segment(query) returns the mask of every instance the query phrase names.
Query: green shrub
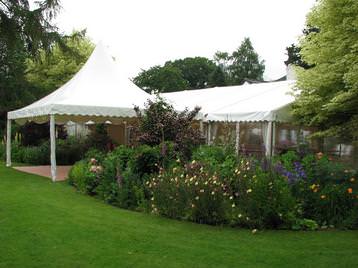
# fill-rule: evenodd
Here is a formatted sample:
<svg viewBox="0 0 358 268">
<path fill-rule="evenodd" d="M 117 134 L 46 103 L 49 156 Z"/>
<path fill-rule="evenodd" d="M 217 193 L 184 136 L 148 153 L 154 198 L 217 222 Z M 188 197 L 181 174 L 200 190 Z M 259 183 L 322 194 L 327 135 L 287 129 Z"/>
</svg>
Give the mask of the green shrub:
<svg viewBox="0 0 358 268">
<path fill-rule="evenodd" d="M 129 209 L 140 210 L 144 211 L 147 207 L 147 201 L 146 203 L 144 184 L 143 179 L 136 174 L 132 173 L 131 171 L 127 169 L 128 170 L 118 177 L 118 182 L 119 186 L 117 199 L 117 203 L 120 207 Z"/>
<path fill-rule="evenodd" d="M 354 226 L 358 223 L 358 219 L 354 222 L 351 217 L 358 205 L 357 195 L 358 189 L 356 182 L 357 175 L 356 171 L 347 169 L 343 164 L 332 161 L 330 158 L 320 153 L 316 155 L 306 155 L 301 159 L 291 151 L 277 160 L 283 165 L 284 172 L 280 171 L 287 178 L 290 183 L 291 190 L 302 210 L 303 217 L 316 221 L 320 226 L 329 226 L 331 225 L 339 227 Z"/>
<path fill-rule="evenodd" d="M 158 146 L 152 147 L 147 145 L 143 145 L 134 149 L 134 152 L 131 158 L 128 163 L 128 168 L 132 171 L 130 172 L 139 176 L 137 177 L 146 177 L 150 174 L 159 172 L 159 166 L 161 158 L 161 156 L 160 151 Z"/>
<path fill-rule="evenodd" d="M 235 204 L 234 214 L 232 218 L 234 224 L 252 228 L 289 228 L 296 217 L 296 203 L 290 191 L 287 181 L 283 177 L 272 172 L 264 172 L 261 168 L 256 166 L 251 162 L 247 160 L 241 160 L 230 182 L 232 191 L 233 201 Z"/>
<path fill-rule="evenodd" d="M 6 145 L 1 143 L 0 144 L 0 161 L 5 161 L 6 159 Z"/>
<path fill-rule="evenodd" d="M 69 173 L 69 183 L 73 185 L 81 192 L 86 194 L 93 195 L 95 194 L 95 190 L 98 185 L 100 170 L 100 166 L 97 166 L 88 162 L 84 160 L 81 160 L 73 165 Z"/>
<path fill-rule="evenodd" d="M 151 196 L 151 208 L 153 213 L 157 213 L 168 217 L 180 219 L 188 219 L 194 222 L 212 224 L 219 224 L 227 222 L 227 215 L 229 203 L 229 196 L 226 192 L 226 187 L 215 174 L 209 175 L 202 166 L 194 161 L 184 167 L 175 167 L 170 170 L 161 172 L 158 176 L 154 177 L 147 183 Z"/>
<path fill-rule="evenodd" d="M 85 154 L 87 150 L 87 146 L 84 139 L 82 139 L 71 137 L 66 138 L 68 139 L 62 140 L 57 140 L 56 149 L 56 159 L 59 164 L 64 165 L 70 165 L 84 158 Z"/>
</svg>

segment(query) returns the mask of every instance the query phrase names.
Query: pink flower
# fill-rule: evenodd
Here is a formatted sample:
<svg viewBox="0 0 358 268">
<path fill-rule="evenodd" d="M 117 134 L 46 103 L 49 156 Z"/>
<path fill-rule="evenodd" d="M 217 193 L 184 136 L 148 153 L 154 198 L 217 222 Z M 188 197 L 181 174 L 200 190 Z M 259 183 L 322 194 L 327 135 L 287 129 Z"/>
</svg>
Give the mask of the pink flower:
<svg viewBox="0 0 358 268">
<path fill-rule="evenodd" d="M 101 166 L 97 166 L 96 168 L 96 172 L 99 173 L 101 173 L 103 171 L 103 167 Z"/>
<path fill-rule="evenodd" d="M 91 158 L 90 161 L 90 162 L 92 165 L 96 165 L 97 164 L 97 160 L 95 158 Z"/>
<path fill-rule="evenodd" d="M 97 170 L 97 166 L 93 165 L 90 167 L 90 172 L 91 172 L 95 173 Z"/>
</svg>

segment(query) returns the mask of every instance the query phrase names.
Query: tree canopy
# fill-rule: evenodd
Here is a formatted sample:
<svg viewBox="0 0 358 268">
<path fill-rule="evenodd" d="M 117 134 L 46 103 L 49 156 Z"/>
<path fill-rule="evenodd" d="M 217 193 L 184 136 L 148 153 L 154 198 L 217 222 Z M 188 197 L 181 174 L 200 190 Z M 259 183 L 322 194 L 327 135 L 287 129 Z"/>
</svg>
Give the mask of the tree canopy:
<svg viewBox="0 0 358 268">
<path fill-rule="evenodd" d="M 54 42 L 61 42 L 61 36 L 57 31 L 56 27 L 51 24 L 51 21 L 59 10 L 59 1 L 55 0 L 50 0 L 38 1 L 34 9 L 30 9 L 29 1 L 25 0 L 18 1 L 2 0 L 0 3 L 0 136 L 5 126 L 6 111 L 18 108 L 31 102 L 36 99 L 35 88 L 25 79 L 26 59 L 37 55 L 40 48 L 49 52 Z"/>
<path fill-rule="evenodd" d="M 217 70 L 214 62 L 204 57 L 188 57 L 186 58 L 172 61 L 168 61 L 162 66 L 154 66 L 147 70 L 143 70 L 140 74 L 133 79 L 134 83 L 143 89 L 148 92 L 154 91 L 163 92 L 169 92 L 190 89 L 198 89 L 207 87 L 210 85 L 217 85 L 216 80 L 221 78 L 214 74 Z"/>
<path fill-rule="evenodd" d="M 79 31 L 71 33 L 73 34 L 63 38 L 63 42 L 68 49 L 64 50 L 57 44 L 55 44 L 50 54 L 43 50 L 39 50 L 39 55 L 37 59 L 29 58 L 26 63 L 27 66 L 25 75 L 28 82 L 37 89 L 39 93 L 38 96 L 45 95 L 58 88 L 64 84 L 74 76 L 88 59 L 94 48 L 94 44 L 86 37 L 86 31 Z"/>
<path fill-rule="evenodd" d="M 245 38 L 240 47 L 230 54 L 227 52 L 216 52 L 213 60 L 203 57 L 189 57 L 172 61 L 168 61 L 162 66 L 155 66 L 143 71 L 136 76 L 133 80 L 136 85 L 148 92 L 156 91 L 161 92 L 168 92 L 192 89 L 200 89 L 210 87 L 230 85 L 239 85 L 245 82 L 246 79 L 253 80 L 263 80 L 263 75 L 265 68 L 264 61 L 260 60 L 258 55 L 255 51 L 249 38 Z"/>
<path fill-rule="evenodd" d="M 300 43 L 302 59 L 313 67 L 307 69 L 299 68 L 297 74 L 297 88 L 301 89 L 297 93 L 297 97 L 294 112 L 300 122 L 306 124 L 318 127 L 321 131 L 316 135 L 327 136 L 333 136 L 358 141 L 358 36 L 357 32 L 358 18 L 358 2 L 354 0 L 320 0 L 308 15 L 306 24 L 319 30 L 308 32 L 302 39 Z"/>
<path fill-rule="evenodd" d="M 243 84 L 247 80 L 253 80 L 262 81 L 265 68 L 264 61 L 259 59 L 259 55 L 254 49 L 252 44 L 249 38 L 245 38 L 237 50 L 233 51 L 230 55 L 228 52 L 216 52 L 214 58 L 217 63 L 222 69 L 225 74 L 226 83 L 229 85 L 239 85 Z"/>
</svg>

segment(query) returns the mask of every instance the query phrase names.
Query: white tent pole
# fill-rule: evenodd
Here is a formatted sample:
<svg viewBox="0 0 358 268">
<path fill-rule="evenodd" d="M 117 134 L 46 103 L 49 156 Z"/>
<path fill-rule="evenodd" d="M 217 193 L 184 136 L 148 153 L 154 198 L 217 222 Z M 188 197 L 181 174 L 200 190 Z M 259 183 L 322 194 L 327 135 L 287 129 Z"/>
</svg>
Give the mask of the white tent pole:
<svg viewBox="0 0 358 268">
<path fill-rule="evenodd" d="M 267 157 L 271 157 L 272 145 L 272 121 L 265 123 L 266 132 L 265 143 L 265 154 Z"/>
<path fill-rule="evenodd" d="M 7 130 L 6 147 L 6 166 L 9 167 L 11 166 L 11 120 L 9 119 L 7 119 Z"/>
<path fill-rule="evenodd" d="M 236 153 L 239 154 L 240 144 L 240 124 L 238 121 L 236 124 L 236 133 L 235 131 L 236 135 L 235 144 Z"/>
<path fill-rule="evenodd" d="M 51 168 L 51 177 L 53 182 L 57 181 L 56 180 L 56 172 L 57 174 L 56 167 L 56 145 L 55 126 L 55 117 L 54 115 L 50 115 L 50 150 Z"/>
<path fill-rule="evenodd" d="M 276 122 L 272 122 L 272 131 L 271 146 L 271 155 L 272 157 L 275 153 L 276 141 Z"/>
<path fill-rule="evenodd" d="M 210 145 L 211 143 L 211 126 L 212 128 L 211 123 L 209 120 L 208 125 L 208 131 L 207 140 L 207 144 Z"/>
<path fill-rule="evenodd" d="M 123 122 L 124 128 L 124 145 L 128 145 L 128 141 L 127 128 L 127 122 L 125 121 Z"/>
<path fill-rule="evenodd" d="M 204 129 L 203 120 L 200 120 L 199 123 L 199 129 L 202 136 L 204 133 Z"/>
</svg>

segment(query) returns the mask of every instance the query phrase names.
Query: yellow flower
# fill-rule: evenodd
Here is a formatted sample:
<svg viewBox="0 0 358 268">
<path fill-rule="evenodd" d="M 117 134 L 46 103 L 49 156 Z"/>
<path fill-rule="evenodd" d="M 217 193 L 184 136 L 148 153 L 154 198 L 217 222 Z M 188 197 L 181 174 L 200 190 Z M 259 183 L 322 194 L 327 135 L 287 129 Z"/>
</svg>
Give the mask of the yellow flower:
<svg viewBox="0 0 358 268">
<path fill-rule="evenodd" d="M 253 229 L 252 231 L 252 235 L 253 234 L 257 233 L 257 229 Z"/>
<path fill-rule="evenodd" d="M 233 208 L 236 206 L 234 202 L 232 205 Z"/>
<path fill-rule="evenodd" d="M 252 189 L 249 189 L 245 192 L 250 193 L 252 192 Z"/>
<path fill-rule="evenodd" d="M 199 200 L 199 196 L 196 196 L 195 199 L 198 200 Z"/>
<path fill-rule="evenodd" d="M 238 218 L 241 218 L 242 216 L 242 214 L 238 214 Z"/>
<path fill-rule="evenodd" d="M 320 197 L 321 199 L 325 199 L 326 197 L 326 195 L 321 195 Z"/>
<path fill-rule="evenodd" d="M 352 177 L 351 179 L 350 177 L 350 182 L 354 182 L 355 180 L 356 179 Z"/>
<path fill-rule="evenodd" d="M 204 189 L 201 189 L 200 192 L 203 193 L 204 191 Z"/>
</svg>

